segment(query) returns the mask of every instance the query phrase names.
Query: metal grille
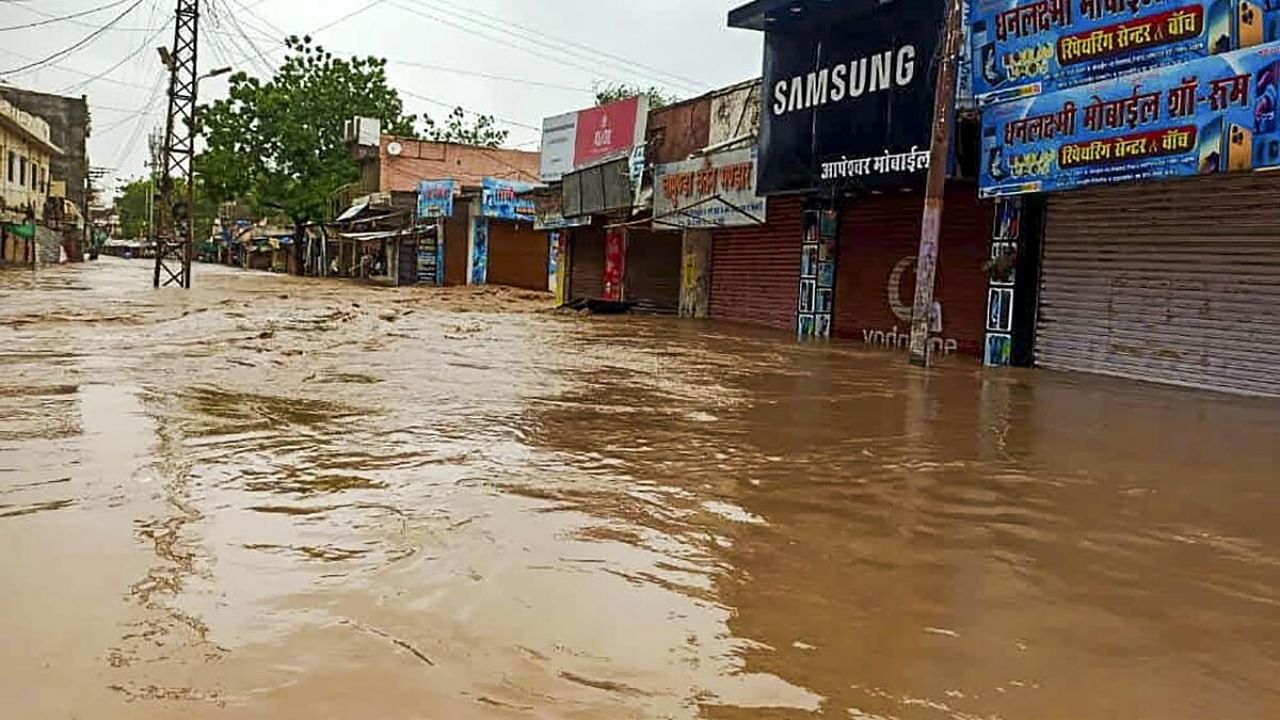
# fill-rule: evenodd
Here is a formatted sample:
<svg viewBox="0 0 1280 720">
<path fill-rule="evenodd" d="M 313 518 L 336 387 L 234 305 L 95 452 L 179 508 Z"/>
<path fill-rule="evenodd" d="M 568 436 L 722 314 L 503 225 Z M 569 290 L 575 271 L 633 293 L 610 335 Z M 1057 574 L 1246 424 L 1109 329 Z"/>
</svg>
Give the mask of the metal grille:
<svg viewBox="0 0 1280 720">
<path fill-rule="evenodd" d="M 1248 394 L 1280 395 L 1280 201 L 1280 176 L 1243 174 L 1167 182 L 1138 184 L 1054 195 L 1050 202 L 1046 231 L 1036 361 L 1041 367 L 1089 372 Z"/>
</svg>

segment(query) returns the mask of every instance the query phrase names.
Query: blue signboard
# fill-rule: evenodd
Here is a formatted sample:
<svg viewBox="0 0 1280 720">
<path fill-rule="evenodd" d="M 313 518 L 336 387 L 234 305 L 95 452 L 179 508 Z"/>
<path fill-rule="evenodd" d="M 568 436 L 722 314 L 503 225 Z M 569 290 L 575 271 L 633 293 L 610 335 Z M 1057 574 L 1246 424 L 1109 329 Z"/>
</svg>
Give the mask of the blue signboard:
<svg viewBox="0 0 1280 720">
<path fill-rule="evenodd" d="M 984 111 L 980 195 L 990 197 L 1061 190 L 1091 185 L 1171 177 L 1280 168 L 1280 124 L 1277 119 L 1280 78 L 1280 41 L 1071 89 L 991 106 Z"/>
<path fill-rule="evenodd" d="M 528 193 L 534 188 L 534 184 L 486 177 L 482 181 L 482 195 L 481 214 L 485 217 L 533 222 L 536 214 L 534 199 Z"/>
<path fill-rule="evenodd" d="M 452 178 L 443 180 L 425 180 L 419 182 L 418 191 L 418 218 L 432 218 L 451 217 L 453 213 L 453 201 L 456 183 Z"/>
<path fill-rule="evenodd" d="M 969 29 L 972 44 L 973 88 L 981 105 L 1045 93 L 1280 40 L 1280 0 L 974 0 Z"/>
</svg>

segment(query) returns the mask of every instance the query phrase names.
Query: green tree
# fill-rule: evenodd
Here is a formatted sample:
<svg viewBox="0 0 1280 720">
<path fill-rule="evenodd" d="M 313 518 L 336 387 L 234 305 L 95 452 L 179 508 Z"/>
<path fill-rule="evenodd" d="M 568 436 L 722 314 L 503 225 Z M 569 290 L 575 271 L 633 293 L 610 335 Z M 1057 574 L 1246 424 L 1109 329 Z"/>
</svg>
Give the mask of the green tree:
<svg viewBox="0 0 1280 720">
<path fill-rule="evenodd" d="M 120 234 L 125 238 L 138 238 L 147 236 L 148 208 L 148 195 L 151 191 L 151 185 L 146 178 L 139 178 L 130 181 L 122 188 L 120 193 L 114 200 L 114 209 L 120 220 Z"/>
<path fill-rule="evenodd" d="M 649 98 L 650 108 L 655 109 L 680 102 L 681 98 L 677 95 L 662 90 L 654 86 L 646 88 L 622 83 L 613 83 L 601 81 L 596 81 L 592 85 L 597 105 L 604 105 L 638 95 L 647 94 Z"/>
<path fill-rule="evenodd" d="M 448 142 L 487 147 L 500 147 L 507 139 L 510 131 L 497 128 L 493 116 L 479 116 L 469 126 L 466 121 L 465 111 L 460 107 L 456 107 L 446 119 L 443 127 L 437 126 L 434 120 L 424 114 L 425 138 L 437 142 Z"/>
<path fill-rule="evenodd" d="M 137 178 L 125 184 L 114 201 L 114 209 L 120 220 L 120 235 L 125 238 L 142 238 L 148 236 L 148 195 L 154 190 L 147 178 Z M 217 214 L 217 205 L 203 188 L 201 183 L 197 182 L 195 196 L 195 236 L 198 243 L 209 236 L 213 222 Z M 177 183 L 176 192 L 180 195 L 186 185 L 180 179 Z M 158 183 L 154 186 L 158 191 Z"/>
<path fill-rule="evenodd" d="M 385 132 L 414 137 L 415 116 L 404 114 L 399 94 L 387 84 L 384 59 L 372 58 L 338 59 L 308 38 L 289 37 L 286 41 L 290 53 L 271 79 L 263 81 L 240 72 L 231 77 L 228 97 L 200 108 L 197 121 L 207 147 L 197 158 L 195 168 L 209 196 L 216 201 L 244 200 L 263 214 L 283 214 L 297 226 L 323 219 L 331 193 L 358 179 L 358 167 L 345 145 L 345 122 L 355 116 L 379 118 Z"/>
</svg>

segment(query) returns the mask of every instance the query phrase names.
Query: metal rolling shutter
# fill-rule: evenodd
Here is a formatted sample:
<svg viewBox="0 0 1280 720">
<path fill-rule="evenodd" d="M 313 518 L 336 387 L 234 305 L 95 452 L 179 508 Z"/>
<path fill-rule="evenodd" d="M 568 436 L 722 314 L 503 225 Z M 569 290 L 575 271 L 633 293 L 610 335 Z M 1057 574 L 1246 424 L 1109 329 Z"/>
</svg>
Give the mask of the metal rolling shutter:
<svg viewBox="0 0 1280 720">
<path fill-rule="evenodd" d="M 803 200 L 789 197 L 768 199 L 766 224 L 712 231 L 712 253 L 709 308 L 711 317 L 715 319 L 790 329 L 795 327 L 799 288 Z"/>
<path fill-rule="evenodd" d="M 1050 199 L 1043 258 L 1042 290 L 1036 349 L 1036 364 L 1048 368 L 1082 371 L 1241 393 L 1280 395 L 1280 175 L 1244 174 L 1109 187 L 1054 195 Z"/>
<path fill-rule="evenodd" d="M 605 229 L 601 226 L 590 226 L 572 229 L 570 252 L 569 284 L 568 299 L 598 299 L 603 295 L 605 260 Z"/>
<path fill-rule="evenodd" d="M 548 257 L 549 245 L 546 233 L 534 231 L 531 226 L 500 220 L 489 220 L 489 245 L 488 284 L 503 285 L 533 290 L 547 290 L 548 280 Z"/>
<path fill-rule="evenodd" d="M 678 232 L 654 232 L 646 230 L 633 229 L 628 231 L 627 254 L 624 268 L 625 276 L 625 299 L 629 302 L 638 304 L 641 308 L 672 313 L 679 311 L 680 280 L 682 261 L 682 234 Z"/>
<path fill-rule="evenodd" d="M 918 256 L 923 209 L 923 194 L 917 193 L 882 195 L 850 200 L 840 209 L 840 254 L 835 293 L 834 335 L 863 342 L 865 331 L 910 334 L 910 308 L 914 299 L 914 261 L 899 276 L 896 300 L 906 307 L 906 319 L 898 316 L 890 302 L 890 282 L 896 266 Z M 989 258 L 992 211 L 990 205 L 979 201 L 974 185 L 949 182 L 945 196 L 935 294 L 943 309 L 943 338 L 955 340 L 960 354 L 980 357 L 984 341 L 988 278 L 982 267 Z M 905 346 L 905 336 L 898 343 Z"/>
<path fill-rule="evenodd" d="M 454 215 L 445 220 L 445 285 L 450 286 L 466 285 L 469 248 L 469 225 L 468 206 L 465 200 L 455 199 Z"/>
</svg>

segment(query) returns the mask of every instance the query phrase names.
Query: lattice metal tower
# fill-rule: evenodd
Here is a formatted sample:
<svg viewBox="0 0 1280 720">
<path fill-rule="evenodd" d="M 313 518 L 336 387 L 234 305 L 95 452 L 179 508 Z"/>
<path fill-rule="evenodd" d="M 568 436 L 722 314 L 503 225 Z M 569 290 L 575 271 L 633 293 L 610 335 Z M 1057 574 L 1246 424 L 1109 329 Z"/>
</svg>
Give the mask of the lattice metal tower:
<svg viewBox="0 0 1280 720">
<path fill-rule="evenodd" d="M 157 288 L 170 285 L 191 288 L 191 266 L 194 254 L 194 197 L 193 162 L 195 151 L 195 120 L 198 80 L 197 73 L 199 0 L 177 0 L 176 20 L 172 50 L 160 52 L 170 72 L 167 120 L 161 162 L 158 215 L 159 225 L 156 237 L 156 258 L 153 284 Z"/>
</svg>

